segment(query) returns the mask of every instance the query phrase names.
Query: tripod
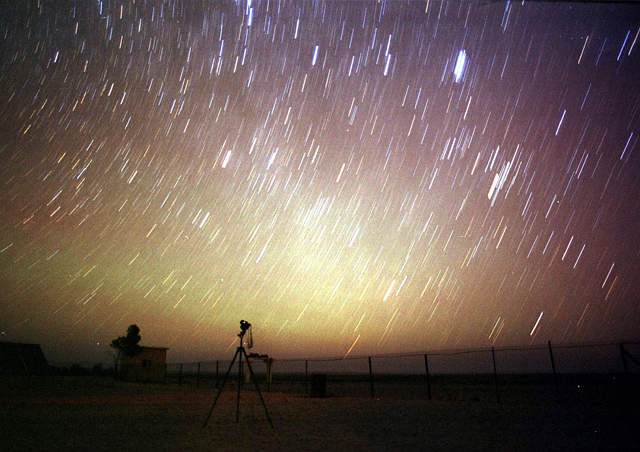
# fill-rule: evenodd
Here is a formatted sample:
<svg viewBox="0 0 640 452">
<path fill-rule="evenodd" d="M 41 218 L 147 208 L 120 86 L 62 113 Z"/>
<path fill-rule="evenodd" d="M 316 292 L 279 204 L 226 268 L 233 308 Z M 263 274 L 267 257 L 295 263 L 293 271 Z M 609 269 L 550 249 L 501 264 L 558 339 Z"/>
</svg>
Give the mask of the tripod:
<svg viewBox="0 0 640 452">
<path fill-rule="evenodd" d="M 253 383 L 258 394 L 264 409 L 266 417 L 271 427 L 274 428 L 272 421 L 262 394 L 256 380 L 256 377 L 253 371 L 243 344 L 243 339 L 246 332 L 251 326 L 249 323 L 244 321 L 240 321 L 241 327 L 241 331 L 238 335 L 240 342 L 240 346 L 237 348 L 232 360 L 226 373 L 224 376 L 222 384 L 215 398 L 208 414 L 202 426 L 203 429 L 207 424 L 212 414 L 218 400 L 223 390 L 230 373 L 237 358 L 238 360 L 238 373 L 236 407 L 236 423 L 239 423 L 240 394 L 243 383 L 243 355 L 250 373 L 250 378 Z"/>
</svg>

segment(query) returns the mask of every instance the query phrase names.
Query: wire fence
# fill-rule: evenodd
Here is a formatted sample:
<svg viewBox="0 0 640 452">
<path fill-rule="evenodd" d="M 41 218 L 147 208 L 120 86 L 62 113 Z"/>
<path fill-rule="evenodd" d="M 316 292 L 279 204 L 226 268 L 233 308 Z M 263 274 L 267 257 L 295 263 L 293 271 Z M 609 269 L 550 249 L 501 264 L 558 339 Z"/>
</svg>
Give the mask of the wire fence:
<svg viewBox="0 0 640 452">
<path fill-rule="evenodd" d="M 447 400 L 497 400 L 536 396 L 606 395 L 614 392 L 620 396 L 632 386 L 637 388 L 640 375 L 640 342 L 575 344 L 552 345 L 549 341 L 546 345 L 433 351 L 429 352 L 335 358 L 305 358 L 274 360 L 270 370 L 263 359 L 251 360 L 251 366 L 263 390 L 317 396 L 336 396 L 416 398 Z M 227 385 L 237 386 L 237 381 L 248 381 L 246 364 L 243 369 L 236 362 L 231 368 L 228 360 L 167 364 L 166 382 L 201 387 L 220 387 L 224 376 L 228 373 Z"/>
<path fill-rule="evenodd" d="M 503 400 L 534 397 L 611 396 L 625 397 L 630 391 L 638 391 L 640 379 L 640 341 L 619 343 L 550 344 L 516 347 L 503 347 L 437 351 L 335 358 L 251 359 L 251 366 L 257 382 L 263 391 L 268 391 L 315 396 L 392 397 L 407 399 L 452 400 Z M 167 363 L 160 374 L 154 365 L 153 372 L 145 373 L 144 367 L 135 372 L 139 380 L 175 384 L 207 389 L 220 388 L 227 373 L 227 387 L 237 389 L 239 381 L 250 389 L 247 365 L 227 360 Z M 80 363 L 71 367 L 91 374 L 114 375 L 114 369 Z"/>
</svg>

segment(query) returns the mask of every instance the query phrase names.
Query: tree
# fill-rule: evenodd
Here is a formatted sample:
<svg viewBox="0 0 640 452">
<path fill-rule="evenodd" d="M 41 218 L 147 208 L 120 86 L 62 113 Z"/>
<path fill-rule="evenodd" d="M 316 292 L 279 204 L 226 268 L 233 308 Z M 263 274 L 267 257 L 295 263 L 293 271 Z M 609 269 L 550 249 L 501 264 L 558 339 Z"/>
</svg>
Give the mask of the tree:
<svg viewBox="0 0 640 452">
<path fill-rule="evenodd" d="M 138 344 L 141 339 L 140 333 L 139 335 L 140 330 L 138 326 L 133 324 L 128 327 L 126 336 L 121 336 L 115 339 L 111 342 L 110 346 L 118 351 L 118 354 L 123 353 L 128 356 L 134 356 L 141 352 L 142 348 Z"/>
</svg>

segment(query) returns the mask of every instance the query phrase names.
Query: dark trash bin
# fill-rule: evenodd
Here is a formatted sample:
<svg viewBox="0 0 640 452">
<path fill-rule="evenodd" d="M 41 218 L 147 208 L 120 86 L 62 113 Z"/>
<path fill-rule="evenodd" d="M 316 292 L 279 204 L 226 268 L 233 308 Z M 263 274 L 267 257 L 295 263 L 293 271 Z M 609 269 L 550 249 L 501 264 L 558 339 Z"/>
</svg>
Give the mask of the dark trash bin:
<svg viewBox="0 0 640 452">
<path fill-rule="evenodd" d="M 322 398 L 327 396 L 327 374 L 312 374 L 311 379 L 311 386 L 310 395 L 311 397 Z"/>
</svg>

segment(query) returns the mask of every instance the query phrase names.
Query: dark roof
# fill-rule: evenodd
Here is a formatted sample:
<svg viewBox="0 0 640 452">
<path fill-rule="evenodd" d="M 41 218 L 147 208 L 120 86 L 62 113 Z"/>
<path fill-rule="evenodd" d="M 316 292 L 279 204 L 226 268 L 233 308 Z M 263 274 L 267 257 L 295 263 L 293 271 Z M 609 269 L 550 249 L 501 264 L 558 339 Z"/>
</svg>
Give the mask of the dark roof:
<svg viewBox="0 0 640 452">
<path fill-rule="evenodd" d="M 39 344 L 31 344 L 7 342 L 0 342 L 0 374 L 11 375 L 40 375 L 46 373 L 48 365 L 45 357 Z"/>
</svg>

